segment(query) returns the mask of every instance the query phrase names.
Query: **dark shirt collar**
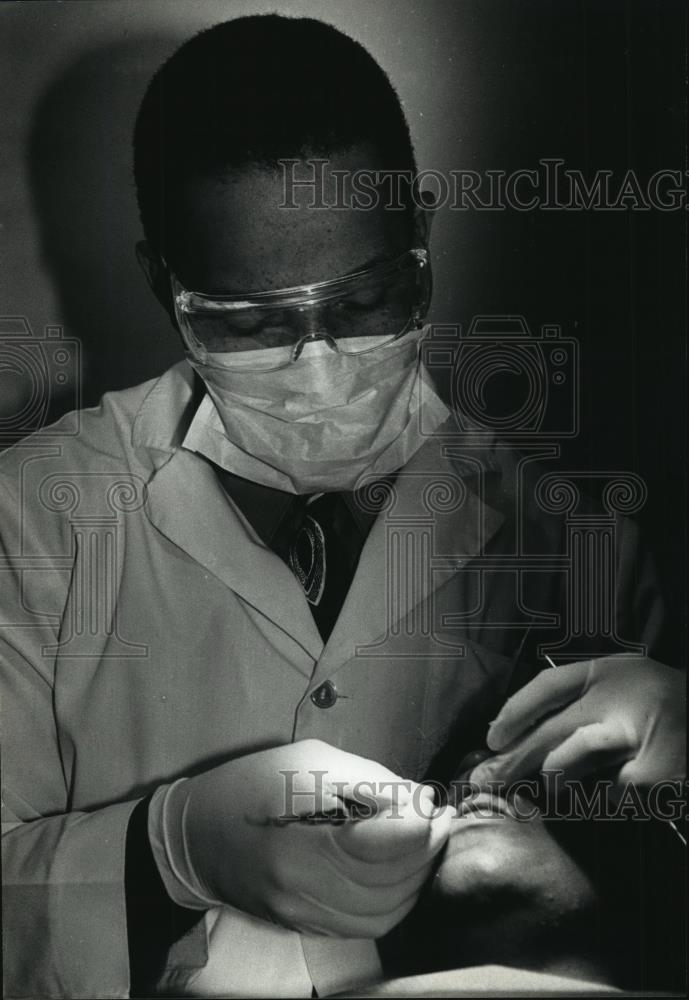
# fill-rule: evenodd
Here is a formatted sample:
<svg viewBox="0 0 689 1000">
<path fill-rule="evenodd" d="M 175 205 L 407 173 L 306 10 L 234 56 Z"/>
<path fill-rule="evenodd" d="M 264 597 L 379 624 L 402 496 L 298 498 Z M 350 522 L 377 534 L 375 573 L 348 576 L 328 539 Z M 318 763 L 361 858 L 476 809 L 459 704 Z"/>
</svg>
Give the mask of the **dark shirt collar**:
<svg viewBox="0 0 689 1000">
<path fill-rule="evenodd" d="M 307 504 L 309 497 L 305 495 L 295 495 L 245 479 L 214 465 L 215 472 L 227 494 L 236 504 L 256 532 L 266 545 L 271 546 L 278 530 L 287 517 L 297 513 Z M 377 516 L 377 512 L 368 505 L 362 506 L 354 492 L 342 492 L 338 494 L 348 507 L 363 538 L 367 536 Z M 391 484 L 395 476 L 381 477 L 381 482 Z"/>
</svg>

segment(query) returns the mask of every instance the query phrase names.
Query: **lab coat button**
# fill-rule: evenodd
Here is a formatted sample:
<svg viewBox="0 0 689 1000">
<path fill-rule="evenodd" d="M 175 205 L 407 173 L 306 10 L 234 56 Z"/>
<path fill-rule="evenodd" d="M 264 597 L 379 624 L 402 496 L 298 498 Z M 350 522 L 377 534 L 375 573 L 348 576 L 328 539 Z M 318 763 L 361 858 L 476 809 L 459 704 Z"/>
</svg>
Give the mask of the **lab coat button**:
<svg viewBox="0 0 689 1000">
<path fill-rule="evenodd" d="M 337 699 L 337 690 L 334 684 L 328 680 L 323 683 L 311 693 L 311 701 L 318 707 L 324 709 L 332 707 L 335 703 Z"/>
</svg>

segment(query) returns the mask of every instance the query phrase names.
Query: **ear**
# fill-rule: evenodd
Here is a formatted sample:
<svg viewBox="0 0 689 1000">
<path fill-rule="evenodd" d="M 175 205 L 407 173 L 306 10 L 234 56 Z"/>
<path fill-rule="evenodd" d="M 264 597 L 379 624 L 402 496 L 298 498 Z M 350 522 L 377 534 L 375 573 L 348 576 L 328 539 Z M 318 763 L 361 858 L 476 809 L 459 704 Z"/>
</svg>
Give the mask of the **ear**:
<svg viewBox="0 0 689 1000">
<path fill-rule="evenodd" d="M 167 268 L 160 254 L 152 248 L 146 240 L 136 243 L 135 250 L 137 260 L 152 291 L 171 319 L 176 329 L 172 296 Z"/>
<path fill-rule="evenodd" d="M 414 235 L 415 243 L 427 248 L 429 245 L 432 226 L 436 211 L 437 205 L 431 193 L 427 191 L 421 192 L 417 190 L 415 199 L 414 224 Z"/>
<path fill-rule="evenodd" d="M 163 278 L 166 271 L 164 263 L 158 252 L 154 251 L 147 241 L 143 240 L 137 243 L 135 247 L 135 251 L 138 263 L 145 275 L 149 285 L 158 298 L 158 291 L 161 287 Z"/>
</svg>

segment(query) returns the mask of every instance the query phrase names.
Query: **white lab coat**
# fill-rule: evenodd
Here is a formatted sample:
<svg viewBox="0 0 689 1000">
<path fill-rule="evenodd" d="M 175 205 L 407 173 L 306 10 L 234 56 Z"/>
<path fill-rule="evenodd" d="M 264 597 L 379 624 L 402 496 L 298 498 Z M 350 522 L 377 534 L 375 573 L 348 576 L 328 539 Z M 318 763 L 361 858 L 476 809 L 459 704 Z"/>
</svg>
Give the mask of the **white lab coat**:
<svg viewBox="0 0 689 1000">
<path fill-rule="evenodd" d="M 134 804 L 160 784 L 210 767 L 230 757 L 310 737 L 374 759 L 406 777 L 420 779 L 451 735 L 478 718 L 491 719 L 503 700 L 519 649 L 519 630 L 503 627 L 518 600 L 512 573 L 476 573 L 474 559 L 502 537 L 513 540 L 515 518 L 535 523 L 545 551 L 555 551 L 562 540 L 562 518 L 515 510 L 507 481 L 517 467 L 509 452 L 485 446 L 450 456 L 433 436 L 398 479 L 395 504 L 374 523 L 339 620 L 325 648 L 299 584 L 281 560 L 266 547 L 224 493 L 207 462 L 181 446 L 192 408 L 192 374 L 184 362 L 144 385 L 107 395 L 99 407 L 70 416 L 0 456 L 0 657 L 3 691 L 4 938 L 6 995 L 17 997 L 125 997 L 129 984 L 123 869 L 126 828 Z M 632 527 L 625 526 L 618 555 L 618 605 L 630 610 L 646 641 L 651 642 L 659 623 L 659 601 L 649 577 L 634 555 Z M 205 940 L 186 942 L 183 965 L 202 968 L 207 960 Z M 332 708 L 319 708 L 309 696 L 327 678 L 339 694 Z M 562 570 L 540 574 L 545 605 L 562 589 Z M 485 469 L 504 481 L 489 502 L 476 487 Z M 257 979 L 270 959 L 246 950 L 246 963 Z"/>
</svg>

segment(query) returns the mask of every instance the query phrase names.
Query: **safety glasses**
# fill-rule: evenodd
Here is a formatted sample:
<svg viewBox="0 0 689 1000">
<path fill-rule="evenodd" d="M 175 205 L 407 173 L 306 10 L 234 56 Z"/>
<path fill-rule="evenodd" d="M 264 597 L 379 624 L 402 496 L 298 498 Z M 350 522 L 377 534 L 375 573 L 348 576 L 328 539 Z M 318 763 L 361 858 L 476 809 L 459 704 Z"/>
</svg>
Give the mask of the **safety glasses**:
<svg viewBox="0 0 689 1000">
<path fill-rule="evenodd" d="M 430 267 L 427 249 L 410 249 L 396 259 L 349 275 L 313 284 L 247 295 L 211 296 L 186 290 L 173 273 L 169 271 L 176 319 L 188 351 L 194 360 L 229 370 L 258 371 L 285 367 L 297 360 L 305 344 L 315 340 L 325 340 L 331 349 L 346 354 L 361 354 L 391 343 L 413 328 L 421 326 L 429 306 L 431 287 Z M 246 352 L 256 352 L 254 363 Z"/>
</svg>

